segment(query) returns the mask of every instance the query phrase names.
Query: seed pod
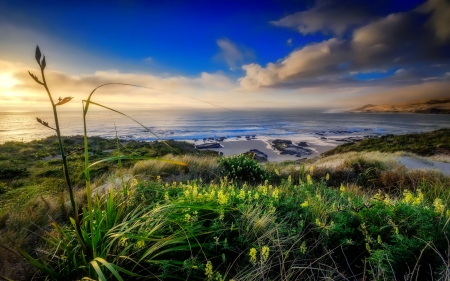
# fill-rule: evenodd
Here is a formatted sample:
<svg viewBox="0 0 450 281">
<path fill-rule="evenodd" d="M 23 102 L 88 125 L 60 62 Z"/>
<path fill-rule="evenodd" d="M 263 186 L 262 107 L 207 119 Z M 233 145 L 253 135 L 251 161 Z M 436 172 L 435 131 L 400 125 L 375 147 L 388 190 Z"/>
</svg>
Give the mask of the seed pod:
<svg viewBox="0 0 450 281">
<path fill-rule="evenodd" d="M 42 61 L 41 63 L 41 67 L 43 70 L 46 66 L 45 56 L 44 56 Z"/>
<path fill-rule="evenodd" d="M 36 62 L 37 61 L 39 65 L 41 65 L 40 61 L 41 57 L 41 53 L 39 48 L 37 45 L 35 53 Z"/>
</svg>

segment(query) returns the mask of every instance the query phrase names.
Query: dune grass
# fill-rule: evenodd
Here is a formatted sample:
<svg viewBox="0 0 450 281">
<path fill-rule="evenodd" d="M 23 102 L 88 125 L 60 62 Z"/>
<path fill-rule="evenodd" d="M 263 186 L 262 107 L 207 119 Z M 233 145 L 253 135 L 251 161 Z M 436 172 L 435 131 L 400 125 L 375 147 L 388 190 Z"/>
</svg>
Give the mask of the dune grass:
<svg viewBox="0 0 450 281">
<path fill-rule="evenodd" d="M 439 154 L 450 155 L 450 129 L 440 129 L 428 133 L 396 135 L 386 135 L 379 138 L 374 138 L 366 139 L 356 143 L 350 143 L 338 146 L 324 153 L 325 156 L 347 152 L 354 151 L 358 152 L 363 151 L 395 152 L 399 151 L 410 152 L 422 156 L 429 156 Z"/>
</svg>

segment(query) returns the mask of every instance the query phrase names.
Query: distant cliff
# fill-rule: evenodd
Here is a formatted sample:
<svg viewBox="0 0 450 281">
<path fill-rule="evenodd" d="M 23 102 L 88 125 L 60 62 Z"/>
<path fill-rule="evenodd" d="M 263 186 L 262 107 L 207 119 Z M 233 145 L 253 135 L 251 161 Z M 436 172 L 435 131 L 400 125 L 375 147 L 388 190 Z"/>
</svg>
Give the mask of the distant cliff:
<svg viewBox="0 0 450 281">
<path fill-rule="evenodd" d="M 392 104 L 375 105 L 369 104 L 356 109 L 350 110 L 350 112 L 361 113 L 361 112 L 368 113 L 382 113 L 384 112 L 411 113 L 450 114 L 450 98 L 439 98 L 441 99 L 418 100 L 407 102 Z"/>
</svg>

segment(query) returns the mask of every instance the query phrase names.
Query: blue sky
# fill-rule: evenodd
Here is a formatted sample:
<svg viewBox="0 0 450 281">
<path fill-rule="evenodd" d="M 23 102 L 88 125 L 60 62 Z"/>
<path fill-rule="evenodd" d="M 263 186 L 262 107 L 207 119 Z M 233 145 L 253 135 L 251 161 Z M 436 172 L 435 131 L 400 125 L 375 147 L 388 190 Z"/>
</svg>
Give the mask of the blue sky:
<svg viewBox="0 0 450 281">
<path fill-rule="evenodd" d="M 25 69 L 36 69 L 37 65 L 33 60 L 34 48 L 37 43 L 47 57 L 49 78 L 61 94 L 80 97 L 98 84 L 109 82 L 131 82 L 154 88 L 152 93 L 134 89 L 126 91 L 137 96 L 142 107 L 144 103 L 157 106 L 196 106 L 180 95 L 232 107 L 345 107 L 366 103 L 381 103 L 450 95 L 448 88 L 450 77 L 450 2 L 445 0 L 352 1 L 348 0 L 270 1 L 94 1 L 0 1 L 0 93 L 7 102 L 0 106 L 4 110 L 17 110 L 20 104 L 30 108 L 37 107 L 45 102 L 37 87 L 23 73 Z M 114 88 L 109 91 L 107 99 L 114 103 L 123 104 L 126 99 L 120 97 L 124 90 Z"/>
</svg>

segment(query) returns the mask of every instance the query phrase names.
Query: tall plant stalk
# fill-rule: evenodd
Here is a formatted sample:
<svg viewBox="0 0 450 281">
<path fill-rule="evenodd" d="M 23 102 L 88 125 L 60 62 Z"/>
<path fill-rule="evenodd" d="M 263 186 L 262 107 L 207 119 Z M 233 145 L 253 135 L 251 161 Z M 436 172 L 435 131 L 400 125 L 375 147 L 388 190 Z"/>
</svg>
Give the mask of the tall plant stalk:
<svg viewBox="0 0 450 281">
<path fill-rule="evenodd" d="M 63 99 L 59 98 L 58 103 L 55 103 L 52 96 L 46 81 L 44 70 L 46 66 L 45 56 L 42 56 L 41 51 L 37 45 L 35 52 L 35 57 L 41 71 L 42 82 L 34 75 L 29 72 L 30 75 L 36 82 L 44 87 L 47 93 L 52 106 L 55 124 L 55 128 L 53 128 L 46 122 L 39 118 L 36 120 L 43 125 L 55 131 L 57 135 L 59 147 L 62 159 L 64 176 L 67 186 L 69 190 L 69 195 L 74 218 L 78 235 L 82 236 L 81 232 L 80 223 L 78 214 L 78 210 L 75 199 L 74 200 L 73 188 L 70 177 L 69 172 L 67 161 L 67 157 L 62 140 L 58 117 L 57 109 L 56 107 L 64 104 L 70 101 L 73 97 L 66 97 Z M 86 250 L 85 245 L 82 245 L 85 252 Z"/>
</svg>

